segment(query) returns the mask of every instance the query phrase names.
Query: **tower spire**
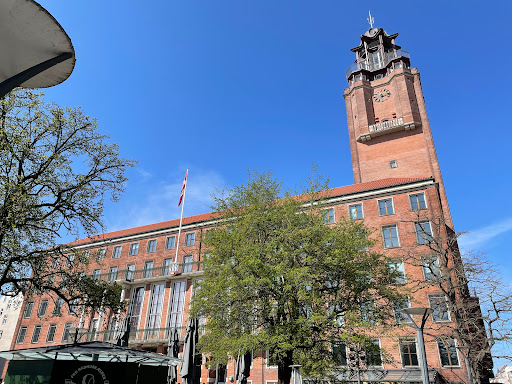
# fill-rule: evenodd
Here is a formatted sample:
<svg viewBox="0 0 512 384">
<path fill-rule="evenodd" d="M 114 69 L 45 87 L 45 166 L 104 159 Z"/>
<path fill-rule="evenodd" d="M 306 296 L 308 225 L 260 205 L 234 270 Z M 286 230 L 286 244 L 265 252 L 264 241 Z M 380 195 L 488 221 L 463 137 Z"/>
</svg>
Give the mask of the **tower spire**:
<svg viewBox="0 0 512 384">
<path fill-rule="evenodd" d="M 370 28 L 373 28 L 374 19 L 375 18 L 371 16 L 371 11 L 369 11 L 369 18 L 367 18 L 368 23 L 370 24 Z"/>
</svg>

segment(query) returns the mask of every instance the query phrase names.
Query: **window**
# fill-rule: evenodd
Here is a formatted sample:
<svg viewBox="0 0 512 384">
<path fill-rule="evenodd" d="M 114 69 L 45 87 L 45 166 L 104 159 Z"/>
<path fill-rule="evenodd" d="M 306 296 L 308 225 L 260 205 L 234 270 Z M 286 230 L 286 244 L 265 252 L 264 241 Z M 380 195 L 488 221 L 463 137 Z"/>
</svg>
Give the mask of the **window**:
<svg viewBox="0 0 512 384">
<path fill-rule="evenodd" d="M 454 339 L 447 339 L 445 340 L 438 340 L 437 344 L 438 344 L 439 355 L 440 355 L 441 366 L 445 367 L 448 366 L 459 366 L 459 362 Z"/>
<path fill-rule="evenodd" d="M 126 267 L 126 280 L 131 281 L 134 279 L 135 269 L 136 265 L 133 263 L 132 264 L 128 264 Z"/>
<path fill-rule="evenodd" d="M 58 268 L 59 266 L 59 258 L 54 258 L 56 259 L 53 259 L 51 268 L 54 270 Z"/>
<path fill-rule="evenodd" d="M 27 302 L 27 304 L 25 306 L 23 316 L 25 318 L 30 318 L 34 306 L 34 302 Z"/>
<path fill-rule="evenodd" d="M 422 266 L 424 277 L 426 281 L 432 281 L 437 280 L 440 276 L 441 278 L 441 272 L 440 267 L 439 258 L 435 257 L 431 258 L 424 258 L 422 261 Z"/>
<path fill-rule="evenodd" d="M 142 309 L 142 306 L 144 298 L 144 294 L 145 290 L 144 287 L 136 287 L 132 294 L 132 297 L 130 301 L 130 306 L 129 317 L 130 325 L 133 329 L 137 329 L 139 326 L 139 322 Z"/>
<path fill-rule="evenodd" d="M 149 308 L 149 312 L 147 320 L 146 329 L 157 329 L 161 327 L 161 322 L 163 303 L 165 283 L 161 284 L 154 284 L 151 288 L 151 296 Z M 149 336 L 158 337 L 158 330 L 154 335 L 147 334 Z"/>
<path fill-rule="evenodd" d="M 154 262 L 152 261 L 146 261 L 144 265 L 144 269 L 143 276 L 144 278 L 148 278 L 152 277 L 153 268 Z"/>
<path fill-rule="evenodd" d="M 275 354 L 275 350 L 273 349 L 269 349 L 271 350 L 267 350 L 266 362 L 267 368 L 277 368 L 278 364 L 277 363 L 277 357 Z"/>
<path fill-rule="evenodd" d="M 334 223 L 335 221 L 335 217 L 334 208 L 329 208 L 331 209 L 324 210 L 322 211 L 323 221 L 325 223 Z"/>
<path fill-rule="evenodd" d="M 175 236 L 171 236 L 166 238 L 166 243 L 165 248 L 168 249 L 173 249 L 175 248 L 176 238 Z"/>
<path fill-rule="evenodd" d="M 416 236 L 418 244 L 427 244 L 431 242 L 432 240 L 432 234 L 431 225 L 429 221 L 425 221 L 423 222 L 415 223 L 415 228 Z"/>
<path fill-rule="evenodd" d="M 346 344 L 344 343 L 332 343 L 331 346 L 332 353 L 335 364 L 339 366 L 346 366 L 347 364 L 347 351 Z"/>
<path fill-rule="evenodd" d="M 74 254 L 70 254 L 72 255 L 67 255 L 66 258 L 66 265 L 67 267 L 71 267 L 73 263 L 75 256 Z"/>
<path fill-rule="evenodd" d="M 90 256 L 90 252 L 91 251 L 87 250 L 85 252 L 84 250 L 83 257 L 86 260 L 88 260 Z"/>
<path fill-rule="evenodd" d="M 50 324 L 47 335 L 46 340 L 46 342 L 53 342 L 54 340 L 57 327 L 57 324 Z"/>
<path fill-rule="evenodd" d="M 17 344 L 21 344 L 24 343 L 25 338 L 27 331 L 27 326 L 24 326 L 20 327 L 18 335 L 16 341 Z"/>
<path fill-rule="evenodd" d="M 40 336 L 42 326 L 41 325 L 37 325 L 36 327 L 35 325 L 33 332 L 31 340 L 31 343 L 38 343 Z"/>
<path fill-rule="evenodd" d="M 360 311 L 360 316 L 363 321 L 368 323 L 375 324 L 376 322 L 375 304 L 374 304 L 373 300 L 371 300 L 361 304 Z"/>
<path fill-rule="evenodd" d="M 354 220 L 363 219 L 363 209 L 362 204 L 356 204 L 354 205 L 350 205 L 349 208 L 349 216 L 351 220 Z"/>
<path fill-rule="evenodd" d="M 173 288 L 172 293 L 169 315 L 169 322 L 168 327 L 173 328 L 181 326 L 183 322 L 184 306 L 185 302 L 186 284 L 186 280 L 174 282 L 172 288 Z"/>
<path fill-rule="evenodd" d="M 172 271 L 171 267 L 172 267 L 173 260 L 171 258 L 167 258 L 163 260 L 163 265 L 162 263 L 163 269 L 163 275 L 165 276 L 170 275 L 171 270 Z"/>
<path fill-rule="evenodd" d="M 406 301 L 402 303 L 394 303 L 393 307 L 395 320 L 397 324 L 401 324 L 403 322 L 407 323 L 411 323 L 411 318 L 407 315 L 405 314 L 403 310 L 410 307 L 410 303 L 408 299 L 407 301 Z"/>
<path fill-rule="evenodd" d="M 100 280 L 101 270 L 102 269 L 95 269 L 94 271 L 93 269 L 93 274 L 92 276 L 94 280 Z"/>
<path fill-rule="evenodd" d="M 398 164 L 397 166 L 397 161 L 395 160 L 393 160 L 389 162 L 389 166 L 391 169 L 396 168 L 397 168 Z"/>
<path fill-rule="evenodd" d="M 2 324 L 5 324 L 7 321 L 8 316 L 6 315 L 4 315 L 2 320 Z"/>
<path fill-rule="evenodd" d="M 98 250 L 96 256 L 96 261 L 103 261 L 105 257 L 106 252 L 106 248 L 105 248 Z"/>
<path fill-rule="evenodd" d="M 113 252 L 112 257 L 113 259 L 120 258 L 121 254 L 121 252 L 122 246 L 116 246 L 113 248 Z"/>
<path fill-rule="evenodd" d="M 192 255 L 188 255 L 183 257 L 182 272 L 182 273 L 191 272 L 192 272 L 193 262 L 193 257 Z"/>
<path fill-rule="evenodd" d="M 392 226 L 388 226 L 382 227 L 382 233 L 384 244 L 384 248 L 391 248 L 400 247 L 400 244 L 398 234 L 397 226 L 395 225 L 390 225 Z"/>
<path fill-rule="evenodd" d="M 417 352 L 416 341 L 413 339 L 403 339 L 399 341 L 402 364 L 404 367 L 415 366 L 419 366 Z"/>
<path fill-rule="evenodd" d="M 59 316 L 61 315 L 61 311 L 63 302 L 63 299 L 59 298 L 58 297 L 55 301 L 55 304 L 54 309 L 52 315 L 55 316 Z"/>
<path fill-rule="evenodd" d="M 396 273 L 396 275 L 394 281 L 395 284 L 404 284 L 406 281 L 406 277 L 405 273 L 404 264 L 402 260 L 397 260 L 389 264 L 389 269 L 390 267 L 391 272 Z"/>
<path fill-rule="evenodd" d="M 130 244 L 129 252 L 129 256 L 133 256 L 138 254 L 139 244 L 140 243 L 134 243 Z"/>
<path fill-rule="evenodd" d="M 44 317 L 46 313 L 48 305 L 48 301 L 49 300 L 45 299 L 40 302 L 37 315 L 39 317 Z"/>
<path fill-rule="evenodd" d="M 371 366 L 381 366 L 382 364 L 382 360 L 380 346 L 380 341 L 377 339 L 375 339 L 370 342 L 370 344 L 365 347 L 366 364 L 369 368 Z"/>
<path fill-rule="evenodd" d="M 72 300 L 71 300 L 68 306 L 68 314 L 77 314 L 78 308 L 78 299 L 74 299 Z"/>
<path fill-rule="evenodd" d="M 411 210 L 415 211 L 416 210 L 426 209 L 427 207 L 425 198 L 424 193 L 418 193 L 420 194 L 415 194 L 409 195 L 410 206 Z"/>
<path fill-rule="evenodd" d="M 450 321 L 450 319 L 447 301 L 445 296 L 441 294 L 437 295 L 428 295 L 430 306 L 433 310 L 432 316 L 433 320 L 437 322 Z"/>
<path fill-rule="evenodd" d="M 70 341 L 71 337 L 71 332 L 73 325 L 73 323 L 66 323 L 64 327 L 62 338 L 62 342 L 66 342 Z"/>
<path fill-rule="evenodd" d="M 195 245 L 195 233 L 187 233 L 185 236 L 185 246 L 190 246 Z"/>
<path fill-rule="evenodd" d="M 389 215 L 394 214 L 393 200 L 390 198 L 388 199 L 380 200 L 378 201 L 379 215 L 383 216 L 384 215 Z"/>
<path fill-rule="evenodd" d="M 156 250 L 156 248 L 157 240 L 155 239 L 151 240 L 149 240 L 147 246 L 147 252 L 155 252 Z"/>
<path fill-rule="evenodd" d="M 115 281 L 117 278 L 118 271 L 118 267 L 116 266 L 111 266 L 109 270 L 108 281 Z"/>
</svg>

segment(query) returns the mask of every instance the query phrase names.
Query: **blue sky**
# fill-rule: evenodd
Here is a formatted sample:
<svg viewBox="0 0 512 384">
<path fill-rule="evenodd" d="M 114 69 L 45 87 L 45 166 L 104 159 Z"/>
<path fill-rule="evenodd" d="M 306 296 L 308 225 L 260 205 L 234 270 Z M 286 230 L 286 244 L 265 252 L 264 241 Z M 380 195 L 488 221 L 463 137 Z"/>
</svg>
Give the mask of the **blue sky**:
<svg viewBox="0 0 512 384">
<path fill-rule="evenodd" d="M 209 195 L 219 187 L 236 185 L 246 180 L 246 169 L 271 170 L 290 187 L 299 184 L 315 162 L 334 187 L 353 183 L 343 91 L 347 86 L 345 71 L 355 59 L 350 49 L 358 44 L 360 35 L 368 29 L 366 18 L 370 8 L 377 27 L 383 27 L 389 33 L 399 32 L 397 43 L 410 52 L 412 65 L 419 69 L 431 125 L 456 230 L 471 232 L 461 238 L 462 248 L 482 252 L 501 265 L 505 276 L 511 276 L 512 267 L 511 248 L 512 222 L 510 145 L 512 138 L 510 126 L 511 80 L 508 67 L 512 62 L 509 21 L 512 5 L 511 1 L 445 1 L 413 2 L 406 5 L 380 1 L 219 0 L 87 1 L 40 0 L 68 32 L 75 46 L 77 61 L 74 72 L 65 83 L 45 91 L 48 99 L 63 105 L 81 105 L 87 114 L 97 117 L 101 130 L 118 143 L 124 156 L 138 160 L 138 165 L 129 171 L 127 190 L 119 203 L 108 205 L 105 214 L 108 231 L 180 217 L 177 202 L 185 169 L 190 168 L 185 216 L 209 211 Z"/>
</svg>

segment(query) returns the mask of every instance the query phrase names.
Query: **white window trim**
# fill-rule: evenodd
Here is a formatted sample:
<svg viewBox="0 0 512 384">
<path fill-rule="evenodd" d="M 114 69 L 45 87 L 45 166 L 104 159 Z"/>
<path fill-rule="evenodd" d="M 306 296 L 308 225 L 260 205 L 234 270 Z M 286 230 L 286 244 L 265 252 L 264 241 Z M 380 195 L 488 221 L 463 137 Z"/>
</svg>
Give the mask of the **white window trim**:
<svg viewBox="0 0 512 384">
<path fill-rule="evenodd" d="M 398 343 L 400 359 L 400 363 L 403 369 L 404 368 L 409 368 L 420 367 L 419 359 L 420 360 L 419 354 L 419 350 L 417 340 L 417 338 L 413 336 L 408 336 L 406 337 L 399 337 L 398 339 Z M 401 342 L 403 341 L 414 341 L 414 342 L 416 346 L 416 353 L 418 361 L 418 365 L 405 365 L 403 361 L 403 359 L 401 347 Z"/>
<path fill-rule="evenodd" d="M 268 365 L 269 359 L 269 350 L 266 350 L 265 355 L 265 364 L 266 368 L 271 369 L 276 369 L 279 367 L 276 365 Z M 273 382 L 278 380 L 268 380 L 265 382 Z"/>
<path fill-rule="evenodd" d="M 457 345 L 458 344 L 456 339 L 452 339 L 454 342 L 455 349 L 457 354 L 458 365 L 442 365 L 442 361 L 439 348 L 438 342 L 443 340 L 436 340 L 436 347 L 438 354 L 439 361 L 440 365 L 439 365 L 441 369 L 446 368 L 461 368 L 461 362 L 460 355 L 458 350 Z M 448 351 L 447 351 L 448 353 L 450 352 Z"/>
<path fill-rule="evenodd" d="M 129 313 L 128 316 L 131 317 L 131 309 L 134 308 L 129 306 L 133 306 L 134 301 L 135 297 L 135 292 L 136 294 L 137 289 L 142 288 L 144 289 L 143 299 L 141 305 L 141 312 L 139 316 L 137 325 L 136 329 L 140 329 L 140 325 L 142 317 L 142 313 L 144 308 L 146 296 L 146 292 L 147 292 L 145 283 L 141 285 L 133 286 L 130 295 L 130 301 L 128 309 Z M 146 316 L 147 316 L 148 312 L 147 310 L 146 312 Z M 151 294 L 151 289 L 149 294 L 150 296 Z M 143 324 L 146 324 L 145 320 Z"/>
<path fill-rule="evenodd" d="M 433 238 L 432 224 L 430 220 L 420 220 L 414 222 L 414 226 L 416 238 L 416 241 L 418 245 L 428 245 L 426 240 L 424 243 L 420 243 L 419 240 L 418 233 L 416 225 L 417 224 L 421 225 L 423 223 L 429 223 L 430 230 L 431 232 L 430 236 Z M 427 235 L 426 231 L 424 234 Z"/>
<path fill-rule="evenodd" d="M 382 225 L 381 228 L 381 236 L 383 243 L 383 248 L 386 249 L 390 249 L 401 248 L 401 241 L 399 233 L 398 224 L 389 224 L 385 225 Z M 383 229 L 386 228 L 393 227 L 393 225 L 396 229 L 398 242 L 398 245 L 394 247 L 389 247 L 389 248 L 385 246 L 385 242 L 384 238 Z"/>
<path fill-rule="evenodd" d="M 348 210 L 349 220 L 363 220 L 365 217 L 364 209 L 364 205 L 361 201 L 361 203 L 357 203 L 351 204 L 348 205 Z M 357 218 L 353 219 L 351 216 L 350 212 L 350 208 L 358 205 L 360 205 L 361 206 L 362 218 Z"/>
<path fill-rule="evenodd" d="M 428 203 L 426 197 L 426 195 L 424 191 L 420 192 L 408 193 L 408 199 L 409 207 L 410 211 L 416 212 L 419 211 L 424 210 L 429 208 Z M 417 210 L 413 210 L 411 204 L 410 196 L 415 195 L 420 195 L 418 194 L 423 194 L 425 203 L 425 208 L 421 208 Z"/>
<path fill-rule="evenodd" d="M 379 216 L 390 216 L 396 214 L 395 206 L 394 204 L 394 200 L 392 196 L 388 197 L 382 198 L 381 199 L 377 199 L 377 208 L 379 212 Z M 380 212 L 379 203 L 380 201 L 384 201 L 386 200 L 391 200 L 392 209 L 393 213 L 389 214 L 381 214 Z M 364 218 L 364 215 L 363 216 Z"/>
<path fill-rule="evenodd" d="M 427 297 L 429 304 L 429 308 L 432 308 L 431 298 L 434 297 L 439 297 L 443 296 L 445 301 L 447 304 L 446 306 L 448 315 L 448 320 L 435 320 L 432 313 L 431 317 L 433 323 L 448 323 L 452 322 L 450 310 L 448 305 L 448 300 L 446 296 L 442 293 L 431 293 L 427 295 Z"/>
</svg>

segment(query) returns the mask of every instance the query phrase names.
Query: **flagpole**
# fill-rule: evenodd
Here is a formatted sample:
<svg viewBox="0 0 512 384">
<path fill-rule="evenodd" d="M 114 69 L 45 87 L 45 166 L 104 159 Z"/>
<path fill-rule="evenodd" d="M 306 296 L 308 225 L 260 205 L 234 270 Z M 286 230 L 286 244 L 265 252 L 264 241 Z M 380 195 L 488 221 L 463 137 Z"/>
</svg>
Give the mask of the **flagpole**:
<svg viewBox="0 0 512 384">
<path fill-rule="evenodd" d="M 187 169 L 185 179 L 185 183 L 184 187 L 183 196 L 182 206 L 180 220 L 178 235 L 176 247 L 176 251 L 174 263 L 176 264 L 178 259 L 178 254 L 180 241 L 182 226 L 183 215 L 185 202 L 186 192 L 188 180 L 188 167 Z"/>
</svg>

